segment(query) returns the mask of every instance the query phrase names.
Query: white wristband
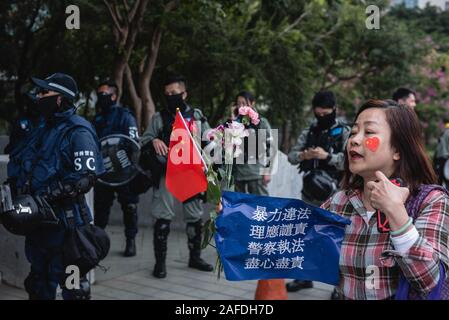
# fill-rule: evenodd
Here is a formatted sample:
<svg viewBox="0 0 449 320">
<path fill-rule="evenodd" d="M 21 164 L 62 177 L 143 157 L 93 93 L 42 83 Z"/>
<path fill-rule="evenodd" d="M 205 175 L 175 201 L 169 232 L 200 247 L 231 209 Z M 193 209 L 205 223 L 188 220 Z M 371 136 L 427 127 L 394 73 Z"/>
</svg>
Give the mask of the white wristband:
<svg viewBox="0 0 449 320">
<path fill-rule="evenodd" d="M 402 254 L 406 253 L 413 245 L 419 237 L 419 233 L 414 225 L 410 230 L 403 234 L 399 236 L 391 236 L 390 238 L 396 251 L 397 251 Z"/>
</svg>

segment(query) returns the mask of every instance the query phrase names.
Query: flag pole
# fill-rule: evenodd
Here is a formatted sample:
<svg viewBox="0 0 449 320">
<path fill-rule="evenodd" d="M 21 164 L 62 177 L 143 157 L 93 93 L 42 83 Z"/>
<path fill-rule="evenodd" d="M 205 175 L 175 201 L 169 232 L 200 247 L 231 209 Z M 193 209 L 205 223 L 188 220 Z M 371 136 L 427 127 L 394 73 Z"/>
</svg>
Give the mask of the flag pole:
<svg viewBox="0 0 449 320">
<path fill-rule="evenodd" d="M 205 161 L 202 156 L 200 151 L 195 140 L 192 135 L 181 113 L 179 108 L 177 108 L 177 113 L 179 113 L 179 114 L 184 126 L 193 142 L 193 144 L 201 159 L 205 169 L 205 170 L 207 174 L 208 169 Z"/>
</svg>

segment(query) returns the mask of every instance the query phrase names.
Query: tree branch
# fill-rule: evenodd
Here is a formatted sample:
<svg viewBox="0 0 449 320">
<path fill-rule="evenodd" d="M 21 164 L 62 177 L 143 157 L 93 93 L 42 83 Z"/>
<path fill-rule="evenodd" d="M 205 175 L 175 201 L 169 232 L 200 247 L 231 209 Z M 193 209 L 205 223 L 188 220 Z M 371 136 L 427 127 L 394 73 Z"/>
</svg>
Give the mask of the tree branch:
<svg viewBox="0 0 449 320">
<path fill-rule="evenodd" d="M 130 8 L 128 3 L 127 0 L 122 0 L 122 3 L 125 10 L 125 15 L 124 13 L 126 23 L 129 25 L 129 20 L 130 22 L 129 18 Z"/>
<path fill-rule="evenodd" d="M 146 61 L 145 66 L 143 70 L 144 77 L 150 79 L 156 63 L 157 58 L 161 40 L 162 33 L 160 25 L 159 25 L 154 29 L 152 37 L 151 42 L 148 48 L 148 53 L 145 57 Z"/>
<path fill-rule="evenodd" d="M 169 12 L 173 10 L 177 7 L 178 3 L 178 1 L 174 0 L 173 0 L 169 2 L 164 6 L 164 11 L 165 13 Z"/>
<path fill-rule="evenodd" d="M 303 13 L 291 24 L 287 26 L 284 30 L 280 32 L 278 36 L 280 37 L 294 28 L 307 16 L 310 14 L 311 10 L 309 4 L 305 9 Z"/>
<path fill-rule="evenodd" d="M 122 28 L 119 22 L 118 18 L 115 13 L 114 9 L 112 8 L 110 3 L 106 0 L 103 0 L 104 3 L 107 7 L 113 21 L 113 23 L 115 27 L 118 31 L 120 33 L 122 33 Z"/>
<path fill-rule="evenodd" d="M 122 17 L 118 8 L 118 5 L 117 0 L 113 0 L 114 3 L 113 8 L 115 13 L 117 17 L 119 22 L 123 21 Z"/>
<path fill-rule="evenodd" d="M 141 0 L 136 0 L 134 4 L 132 9 L 131 10 L 128 15 L 128 20 L 131 21 L 133 20 L 136 14 L 137 10 L 139 7 L 141 3 Z"/>
</svg>

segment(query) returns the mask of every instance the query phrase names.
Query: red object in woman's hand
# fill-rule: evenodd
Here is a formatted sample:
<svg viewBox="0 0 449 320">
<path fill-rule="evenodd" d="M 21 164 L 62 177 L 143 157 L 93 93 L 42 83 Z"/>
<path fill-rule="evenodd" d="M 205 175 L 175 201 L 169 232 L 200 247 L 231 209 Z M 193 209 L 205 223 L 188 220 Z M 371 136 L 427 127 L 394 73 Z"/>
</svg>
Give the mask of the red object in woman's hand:
<svg viewBox="0 0 449 320">
<path fill-rule="evenodd" d="M 388 219 L 387 219 L 385 214 L 379 210 L 377 210 L 377 228 L 380 234 L 381 233 L 386 233 L 390 231 L 390 228 Z M 406 186 L 405 185 L 401 178 L 394 178 L 389 180 L 397 186 L 402 187 Z"/>
</svg>

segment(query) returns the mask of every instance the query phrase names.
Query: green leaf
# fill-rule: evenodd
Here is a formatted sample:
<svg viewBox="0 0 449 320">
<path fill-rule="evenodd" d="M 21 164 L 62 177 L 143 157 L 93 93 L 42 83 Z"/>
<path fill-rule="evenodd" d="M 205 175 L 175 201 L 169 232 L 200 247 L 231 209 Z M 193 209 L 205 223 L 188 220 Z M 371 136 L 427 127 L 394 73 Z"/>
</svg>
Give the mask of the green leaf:
<svg viewBox="0 0 449 320">
<path fill-rule="evenodd" d="M 213 225 L 212 221 L 210 218 L 205 224 L 203 228 L 203 236 L 201 248 L 204 249 L 208 246 L 213 235 L 213 231 L 211 229 L 211 225 Z"/>
</svg>

